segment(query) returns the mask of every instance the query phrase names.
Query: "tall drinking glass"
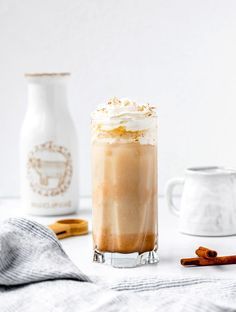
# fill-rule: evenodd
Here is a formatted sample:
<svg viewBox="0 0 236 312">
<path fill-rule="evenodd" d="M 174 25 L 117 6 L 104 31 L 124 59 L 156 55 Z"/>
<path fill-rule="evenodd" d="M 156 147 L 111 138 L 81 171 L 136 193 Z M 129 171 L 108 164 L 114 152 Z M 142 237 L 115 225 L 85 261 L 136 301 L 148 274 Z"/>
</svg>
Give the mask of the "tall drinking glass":
<svg viewBox="0 0 236 312">
<path fill-rule="evenodd" d="M 92 116 L 92 153 L 93 221 L 94 262 L 107 263 L 117 267 L 134 267 L 141 264 L 158 263 L 157 248 L 157 140 L 156 136 L 157 120 L 155 109 L 147 104 L 139 105 L 131 101 L 114 98 L 108 104 L 94 112 Z"/>
</svg>

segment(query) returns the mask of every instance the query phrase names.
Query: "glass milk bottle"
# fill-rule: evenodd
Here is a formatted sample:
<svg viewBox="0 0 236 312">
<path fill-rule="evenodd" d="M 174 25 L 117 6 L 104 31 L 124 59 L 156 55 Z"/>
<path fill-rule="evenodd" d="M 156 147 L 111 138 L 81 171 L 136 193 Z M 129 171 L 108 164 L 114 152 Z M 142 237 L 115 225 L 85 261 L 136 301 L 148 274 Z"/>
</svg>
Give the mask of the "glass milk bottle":
<svg viewBox="0 0 236 312">
<path fill-rule="evenodd" d="M 21 187 L 22 207 L 26 212 L 36 215 L 59 215 L 72 213 L 76 210 L 78 203 L 77 162 L 77 140 L 76 131 L 67 106 L 67 88 L 66 83 L 70 73 L 47 73 L 39 74 L 25 74 L 28 84 L 28 107 L 21 131 L 20 140 L 21 168 Z"/>
<path fill-rule="evenodd" d="M 133 267 L 139 265 L 158 262 L 157 249 L 157 152 L 156 129 L 156 117 L 155 108 L 147 104 L 139 105 L 129 100 L 113 98 L 92 114 L 92 174 L 93 196 L 93 226 L 94 262 L 107 263 L 117 267 Z"/>
</svg>

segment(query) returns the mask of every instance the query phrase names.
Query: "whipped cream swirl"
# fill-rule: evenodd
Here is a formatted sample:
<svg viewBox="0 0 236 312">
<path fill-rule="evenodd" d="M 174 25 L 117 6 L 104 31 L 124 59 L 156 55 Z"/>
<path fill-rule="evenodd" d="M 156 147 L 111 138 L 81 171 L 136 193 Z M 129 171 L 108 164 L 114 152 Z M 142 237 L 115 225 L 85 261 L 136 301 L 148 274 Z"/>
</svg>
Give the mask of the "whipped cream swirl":
<svg viewBox="0 0 236 312">
<path fill-rule="evenodd" d="M 147 104 L 137 104 L 136 102 L 126 99 L 121 99 L 114 97 L 105 104 L 100 105 L 92 114 L 93 127 L 96 131 L 101 133 L 106 134 L 103 138 L 104 140 L 106 138 L 109 142 L 116 141 L 124 141 L 124 137 L 127 142 L 127 137 L 131 140 L 139 141 L 141 143 L 146 144 L 154 141 L 156 136 L 156 115 L 156 108 Z M 119 131 L 114 131 L 118 129 Z M 135 133 L 137 134 L 135 137 Z"/>
</svg>

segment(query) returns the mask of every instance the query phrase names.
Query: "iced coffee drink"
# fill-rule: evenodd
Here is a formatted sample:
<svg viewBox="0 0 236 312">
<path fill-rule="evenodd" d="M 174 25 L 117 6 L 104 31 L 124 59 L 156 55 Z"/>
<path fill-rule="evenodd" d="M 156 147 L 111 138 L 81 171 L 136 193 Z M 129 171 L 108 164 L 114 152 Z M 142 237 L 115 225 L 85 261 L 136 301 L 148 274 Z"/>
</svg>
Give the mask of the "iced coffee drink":
<svg viewBox="0 0 236 312">
<path fill-rule="evenodd" d="M 93 195 L 93 230 L 94 252 L 94 261 L 110 263 L 114 266 L 123 267 L 129 267 L 149 263 L 157 263 L 157 255 L 157 153 L 156 130 L 156 117 L 155 108 L 147 104 L 140 105 L 130 100 L 113 98 L 104 105 L 98 108 L 92 115 L 92 173 Z"/>
</svg>

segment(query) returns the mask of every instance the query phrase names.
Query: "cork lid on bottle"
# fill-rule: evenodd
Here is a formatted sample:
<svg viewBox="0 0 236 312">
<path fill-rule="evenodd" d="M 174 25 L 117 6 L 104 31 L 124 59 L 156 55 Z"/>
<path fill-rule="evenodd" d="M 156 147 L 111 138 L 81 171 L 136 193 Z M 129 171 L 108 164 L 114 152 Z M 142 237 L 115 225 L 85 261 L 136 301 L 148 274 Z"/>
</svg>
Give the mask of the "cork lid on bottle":
<svg viewBox="0 0 236 312">
<path fill-rule="evenodd" d="M 54 72 L 53 73 L 49 73 L 43 72 L 45 73 L 25 73 L 25 77 L 58 77 L 69 76 L 72 75 L 68 72 L 62 72 L 58 73 Z"/>
</svg>

